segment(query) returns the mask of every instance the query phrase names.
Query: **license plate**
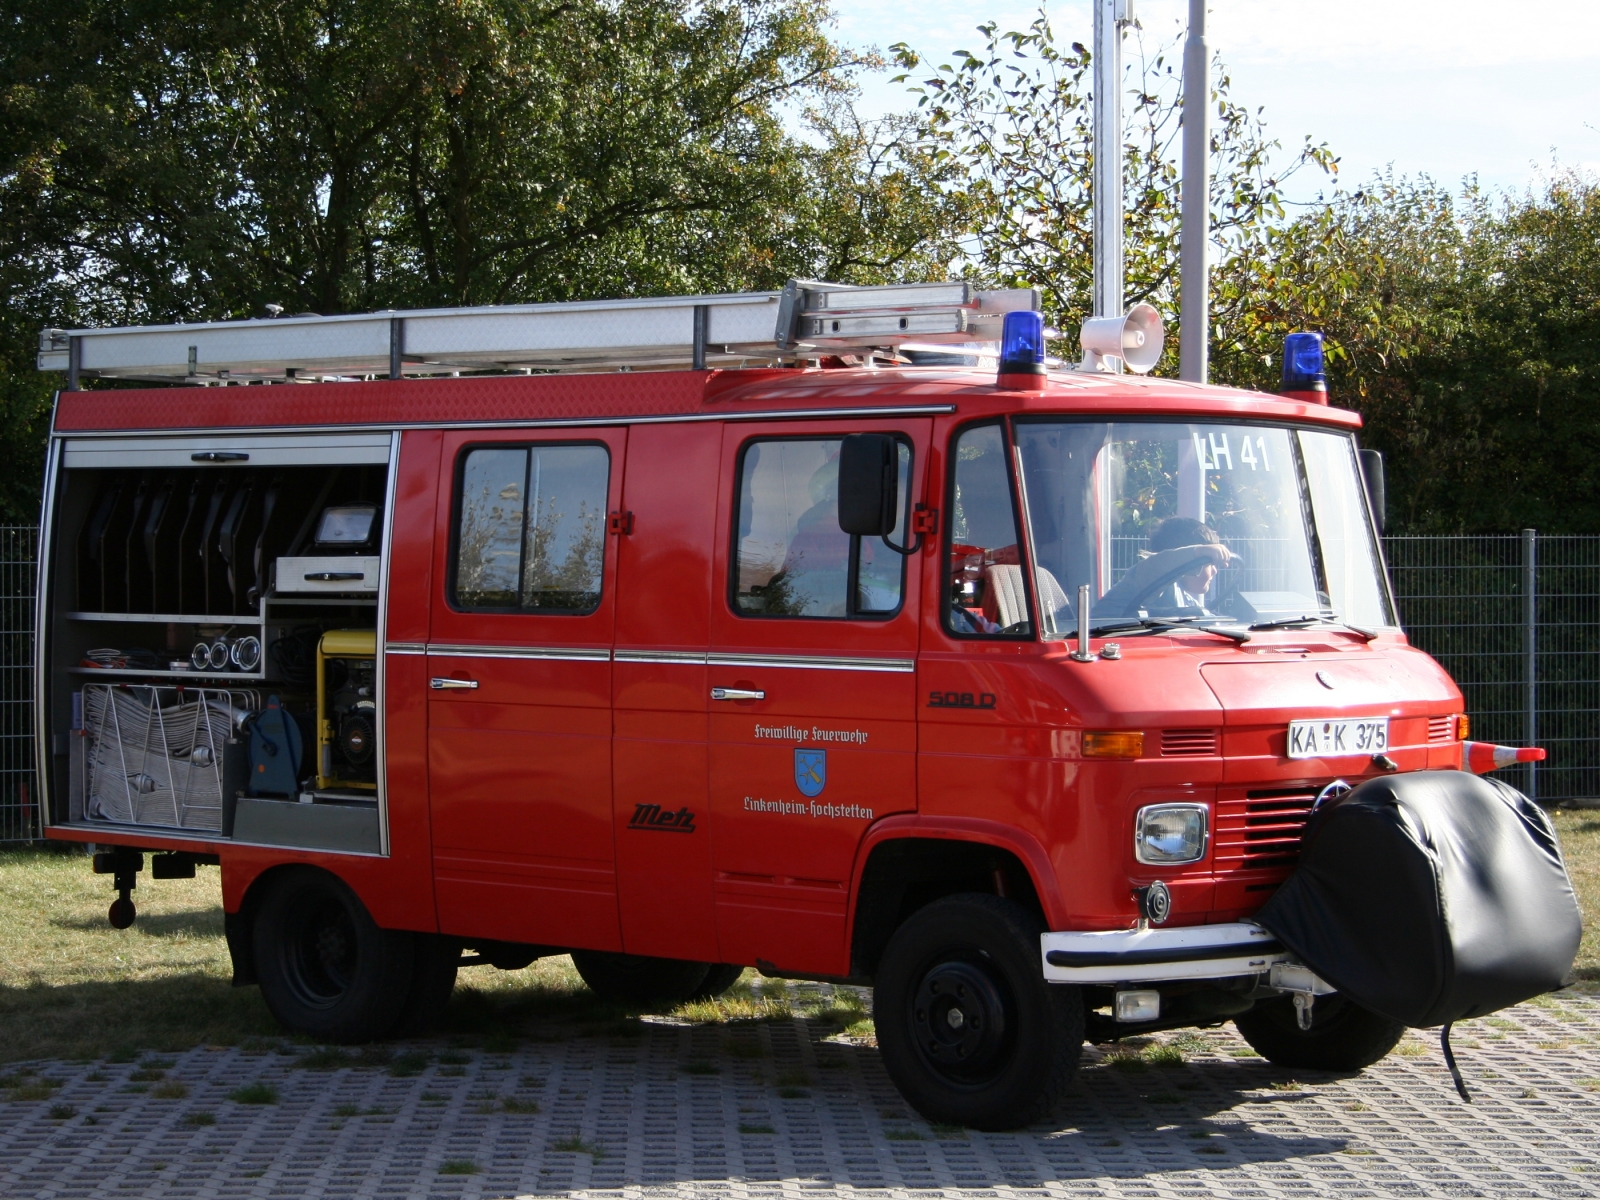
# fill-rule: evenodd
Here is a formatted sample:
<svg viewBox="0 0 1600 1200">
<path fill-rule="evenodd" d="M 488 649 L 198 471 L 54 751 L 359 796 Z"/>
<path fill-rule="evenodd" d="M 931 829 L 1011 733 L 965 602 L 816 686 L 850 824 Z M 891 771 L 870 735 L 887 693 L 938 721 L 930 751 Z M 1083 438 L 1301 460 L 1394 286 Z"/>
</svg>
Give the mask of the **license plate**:
<svg viewBox="0 0 1600 1200">
<path fill-rule="evenodd" d="M 1377 754 L 1386 751 L 1388 746 L 1388 718 L 1341 718 L 1291 721 L 1288 728 L 1288 757 L 1292 759 L 1318 758 L 1344 755 Z"/>
</svg>

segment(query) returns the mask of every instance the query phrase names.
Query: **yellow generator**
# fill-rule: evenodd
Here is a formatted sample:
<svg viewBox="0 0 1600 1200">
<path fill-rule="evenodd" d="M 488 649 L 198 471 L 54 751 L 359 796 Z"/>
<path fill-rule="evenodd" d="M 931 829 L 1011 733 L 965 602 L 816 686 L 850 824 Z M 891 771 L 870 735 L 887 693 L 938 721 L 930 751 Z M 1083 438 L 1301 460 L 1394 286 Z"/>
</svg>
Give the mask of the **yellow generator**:
<svg viewBox="0 0 1600 1200">
<path fill-rule="evenodd" d="M 321 635 L 317 659 L 317 790 L 347 788 L 376 791 L 376 636 L 373 630 L 331 630 Z"/>
</svg>

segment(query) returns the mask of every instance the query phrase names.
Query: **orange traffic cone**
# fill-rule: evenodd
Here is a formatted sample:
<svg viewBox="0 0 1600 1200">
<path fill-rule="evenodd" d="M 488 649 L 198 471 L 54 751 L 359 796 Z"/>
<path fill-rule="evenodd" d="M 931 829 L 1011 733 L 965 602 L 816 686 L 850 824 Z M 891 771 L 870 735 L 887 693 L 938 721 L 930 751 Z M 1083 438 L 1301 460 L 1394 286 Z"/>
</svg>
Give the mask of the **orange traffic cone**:
<svg viewBox="0 0 1600 1200">
<path fill-rule="evenodd" d="M 1503 746 L 1480 742 L 1464 741 L 1462 745 L 1462 768 L 1476 774 L 1482 774 L 1517 763 L 1545 761 L 1548 753 L 1542 748 L 1523 748 Z"/>
</svg>

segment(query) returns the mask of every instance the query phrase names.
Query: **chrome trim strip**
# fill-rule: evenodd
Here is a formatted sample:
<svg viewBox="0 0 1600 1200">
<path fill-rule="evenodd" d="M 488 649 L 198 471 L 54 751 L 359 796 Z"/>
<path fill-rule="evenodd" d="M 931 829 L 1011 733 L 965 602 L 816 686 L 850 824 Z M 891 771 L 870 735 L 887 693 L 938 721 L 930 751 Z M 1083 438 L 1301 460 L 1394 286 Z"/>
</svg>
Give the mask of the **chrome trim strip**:
<svg viewBox="0 0 1600 1200">
<path fill-rule="evenodd" d="M 640 416 L 450 422 L 387 422 L 379 424 L 313 425 L 244 427 L 191 427 L 119 430 L 115 429 L 75 430 L 51 433 L 54 440 L 113 435 L 126 438 L 182 435 L 251 435 L 360 432 L 370 430 L 392 431 L 410 429 L 433 430 L 524 428 L 528 429 L 733 421 L 889 418 L 954 414 L 955 404 L 888 407 L 716 412 L 657 416 Z"/>
<path fill-rule="evenodd" d="M 498 659 L 529 659 L 553 661 L 610 661 L 611 650 L 598 648 L 594 649 L 571 647 L 520 647 L 477 645 L 430 644 L 425 647 L 428 654 L 458 657 Z"/>
<path fill-rule="evenodd" d="M 709 659 L 706 652 L 690 651 L 618 650 L 613 653 L 614 661 L 637 663 L 677 663 L 697 665 L 705 665 Z"/>
<path fill-rule="evenodd" d="M 418 655 L 426 654 L 427 646 L 421 643 L 387 643 L 384 648 L 385 654 Z"/>
<path fill-rule="evenodd" d="M 914 659 L 864 658 L 793 655 L 713 654 L 708 657 L 709 665 L 732 667 L 742 666 L 898 673 L 914 673 L 916 665 Z"/>
</svg>

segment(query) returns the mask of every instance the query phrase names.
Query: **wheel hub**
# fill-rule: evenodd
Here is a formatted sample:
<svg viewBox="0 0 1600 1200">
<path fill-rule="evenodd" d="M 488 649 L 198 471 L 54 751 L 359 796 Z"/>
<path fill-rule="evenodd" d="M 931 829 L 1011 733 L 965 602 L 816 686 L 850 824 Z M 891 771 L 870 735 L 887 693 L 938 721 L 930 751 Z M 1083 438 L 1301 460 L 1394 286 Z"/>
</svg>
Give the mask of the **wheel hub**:
<svg viewBox="0 0 1600 1200">
<path fill-rule="evenodd" d="M 1004 996 L 991 974 L 980 964 L 963 961 L 948 961 L 935 964 L 926 972 L 913 996 L 913 1028 L 917 1046 L 924 1060 L 937 1071 L 949 1077 L 968 1080 L 991 1073 L 997 1065 L 1007 1028 Z"/>
<path fill-rule="evenodd" d="M 342 905 L 332 899 L 300 906 L 291 916 L 293 928 L 288 946 L 285 964 L 288 981 L 303 1003 L 311 1007 L 326 1008 L 336 1004 L 348 990 L 354 978 L 357 954 L 354 928 Z"/>
</svg>

